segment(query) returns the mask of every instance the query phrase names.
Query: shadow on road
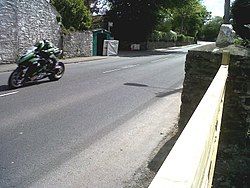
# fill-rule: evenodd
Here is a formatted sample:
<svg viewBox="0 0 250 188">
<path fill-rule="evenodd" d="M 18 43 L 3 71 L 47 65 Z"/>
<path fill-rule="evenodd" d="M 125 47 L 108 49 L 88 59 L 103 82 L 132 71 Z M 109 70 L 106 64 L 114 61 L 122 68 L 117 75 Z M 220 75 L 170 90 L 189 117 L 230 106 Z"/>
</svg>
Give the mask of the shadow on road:
<svg viewBox="0 0 250 188">
<path fill-rule="evenodd" d="M 145 84 L 135 83 L 124 83 L 124 85 L 129 86 L 142 87 L 149 87 L 149 86 Z"/>
<path fill-rule="evenodd" d="M 21 87 L 23 88 L 26 87 L 30 87 L 36 85 L 38 85 L 48 83 L 53 81 L 47 80 L 39 80 L 37 81 L 31 81 L 24 84 L 25 85 Z"/>
<path fill-rule="evenodd" d="M 148 164 L 148 168 L 152 171 L 156 173 L 157 173 L 160 168 L 168 155 L 176 142 L 180 134 L 179 132 L 168 141 L 164 144 L 164 145 L 155 156 Z"/>
<path fill-rule="evenodd" d="M 9 90 L 8 86 L 6 85 L 1 85 L 0 88 L 0 92 Z"/>
<path fill-rule="evenodd" d="M 156 89 L 160 89 L 164 90 L 163 92 L 159 92 L 155 93 L 156 95 L 156 97 L 163 98 L 161 97 L 166 97 L 173 94 L 177 93 L 182 92 L 182 88 L 172 89 L 160 87 L 150 86 L 145 84 L 135 83 L 124 83 L 124 85 L 129 86 L 140 87 L 151 88 Z"/>
<path fill-rule="evenodd" d="M 22 86 L 20 88 L 30 87 L 36 85 L 38 85 L 48 83 L 53 81 L 47 80 L 41 80 L 43 81 L 38 81 L 28 82 L 26 83 Z M 14 90 L 17 88 L 11 89 L 7 86 L 9 85 L 1 85 L 0 88 L 0 92 Z"/>
<path fill-rule="evenodd" d="M 158 152 L 155 156 L 148 164 L 148 168 L 152 171 L 156 173 L 157 173 L 160 168 L 168 155 L 176 142 L 178 138 L 181 133 L 181 130 L 179 130 L 176 134 L 172 136 L 172 138 L 165 143 Z M 138 87 L 162 89 L 165 91 L 156 93 L 156 97 L 166 97 L 173 94 L 177 93 L 182 92 L 182 88 L 173 89 L 158 87 L 150 86 L 145 84 L 135 83 L 124 83 L 124 85 L 129 86 Z"/>
<path fill-rule="evenodd" d="M 123 57 L 137 57 L 146 56 L 161 55 L 178 54 L 185 54 L 188 52 L 185 52 L 180 49 L 181 50 L 175 50 L 177 49 L 173 50 L 166 49 L 162 50 L 153 50 L 137 51 L 119 51 L 118 56 Z"/>
<path fill-rule="evenodd" d="M 164 92 L 160 92 L 156 94 L 156 97 L 160 97 L 159 98 L 168 96 L 173 94 L 182 92 L 182 88 L 177 88 L 179 89 L 175 89 Z"/>
</svg>

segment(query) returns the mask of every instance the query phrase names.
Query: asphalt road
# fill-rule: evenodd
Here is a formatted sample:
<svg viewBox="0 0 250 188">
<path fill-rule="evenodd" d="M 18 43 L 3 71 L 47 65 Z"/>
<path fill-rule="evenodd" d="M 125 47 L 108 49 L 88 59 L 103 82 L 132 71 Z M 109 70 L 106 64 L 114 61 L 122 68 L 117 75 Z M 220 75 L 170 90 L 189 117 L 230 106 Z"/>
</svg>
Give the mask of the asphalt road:
<svg viewBox="0 0 250 188">
<path fill-rule="evenodd" d="M 78 187 L 103 188 L 139 186 L 137 181 L 144 172 L 139 172 L 153 156 L 163 141 L 170 138 L 175 129 L 179 111 L 181 90 L 184 77 L 184 67 L 185 57 L 188 48 L 178 48 L 171 51 L 162 51 L 142 53 L 137 52 L 123 55 L 119 57 L 112 57 L 102 60 L 66 65 L 66 72 L 62 79 L 56 82 L 50 82 L 46 80 L 15 90 L 6 90 L 7 79 L 11 72 L 0 73 L 0 187 Z"/>
</svg>

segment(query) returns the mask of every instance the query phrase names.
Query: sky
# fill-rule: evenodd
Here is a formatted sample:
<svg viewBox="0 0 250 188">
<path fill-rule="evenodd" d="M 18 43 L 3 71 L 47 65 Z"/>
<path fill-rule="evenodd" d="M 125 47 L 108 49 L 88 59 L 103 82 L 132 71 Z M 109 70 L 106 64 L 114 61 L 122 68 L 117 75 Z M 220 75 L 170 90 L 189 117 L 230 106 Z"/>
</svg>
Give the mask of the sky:
<svg viewBox="0 0 250 188">
<path fill-rule="evenodd" d="M 207 10 L 207 11 L 212 12 L 212 16 L 219 16 L 223 17 L 224 15 L 224 6 L 225 0 L 203 0 L 203 3 L 202 4 L 206 6 Z M 235 0 L 231 0 L 231 4 L 233 1 Z"/>
</svg>

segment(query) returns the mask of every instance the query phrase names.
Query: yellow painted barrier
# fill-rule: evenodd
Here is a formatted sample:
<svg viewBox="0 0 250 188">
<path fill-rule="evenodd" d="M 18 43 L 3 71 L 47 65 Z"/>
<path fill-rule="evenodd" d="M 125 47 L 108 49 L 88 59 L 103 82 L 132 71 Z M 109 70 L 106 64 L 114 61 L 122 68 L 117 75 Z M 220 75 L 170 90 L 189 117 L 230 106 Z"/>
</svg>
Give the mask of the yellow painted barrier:
<svg viewBox="0 0 250 188">
<path fill-rule="evenodd" d="M 211 187 L 218 146 L 220 128 L 223 106 L 226 83 L 228 74 L 229 52 L 223 52 L 222 64 L 215 77 L 203 98 L 190 119 L 182 133 L 150 185 L 149 188 L 204 188 Z"/>
</svg>

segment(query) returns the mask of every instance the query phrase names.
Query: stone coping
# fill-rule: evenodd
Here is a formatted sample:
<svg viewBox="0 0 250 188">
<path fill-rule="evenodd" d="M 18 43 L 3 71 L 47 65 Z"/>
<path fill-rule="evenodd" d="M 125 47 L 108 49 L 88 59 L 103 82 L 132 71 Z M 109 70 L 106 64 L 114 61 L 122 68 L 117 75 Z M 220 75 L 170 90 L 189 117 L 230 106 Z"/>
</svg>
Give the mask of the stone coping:
<svg viewBox="0 0 250 188">
<path fill-rule="evenodd" d="M 211 43 L 213 44 L 210 44 L 195 48 L 189 51 L 207 52 L 212 52 L 217 54 L 221 54 L 223 50 L 227 50 L 229 51 L 231 55 L 240 56 L 245 56 L 250 57 L 250 49 L 248 48 L 247 48 L 240 46 L 230 45 L 226 47 L 222 48 L 216 47 L 215 43 Z"/>
</svg>

